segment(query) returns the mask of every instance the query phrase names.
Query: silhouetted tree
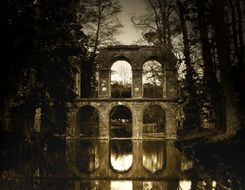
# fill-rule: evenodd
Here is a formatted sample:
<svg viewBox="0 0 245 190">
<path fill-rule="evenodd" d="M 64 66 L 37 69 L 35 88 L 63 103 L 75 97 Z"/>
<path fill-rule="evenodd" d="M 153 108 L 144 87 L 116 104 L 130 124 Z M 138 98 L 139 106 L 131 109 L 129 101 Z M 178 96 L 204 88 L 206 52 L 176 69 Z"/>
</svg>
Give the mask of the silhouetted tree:
<svg viewBox="0 0 245 190">
<path fill-rule="evenodd" d="M 105 45 L 113 44 L 117 43 L 115 39 L 115 36 L 119 31 L 122 26 L 119 20 L 118 16 L 121 11 L 121 6 L 118 0 L 86 0 L 80 2 L 80 6 L 82 10 L 79 14 L 81 23 L 84 27 L 84 32 L 87 36 L 87 41 L 86 46 L 88 50 L 86 61 L 82 65 L 82 97 L 86 97 L 95 96 L 96 76 L 96 70 L 97 64 L 95 58 L 99 48 Z"/>
<path fill-rule="evenodd" d="M 82 31 L 82 26 L 78 23 L 77 12 L 77 1 L 69 1 L 67 0 L 57 1 L 39 0 L 37 6 L 37 11 L 39 15 L 36 19 L 37 36 L 35 44 L 35 51 L 33 57 L 33 66 L 35 70 L 37 87 L 36 88 L 37 96 L 39 100 L 39 105 L 42 110 L 41 114 L 42 118 L 41 135 L 57 133 L 64 133 L 67 123 L 68 103 L 71 103 L 75 97 L 74 90 L 74 75 L 76 68 L 71 64 L 71 56 L 82 56 L 85 54 L 85 50 L 83 46 L 83 39 L 86 37 Z"/>
</svg>

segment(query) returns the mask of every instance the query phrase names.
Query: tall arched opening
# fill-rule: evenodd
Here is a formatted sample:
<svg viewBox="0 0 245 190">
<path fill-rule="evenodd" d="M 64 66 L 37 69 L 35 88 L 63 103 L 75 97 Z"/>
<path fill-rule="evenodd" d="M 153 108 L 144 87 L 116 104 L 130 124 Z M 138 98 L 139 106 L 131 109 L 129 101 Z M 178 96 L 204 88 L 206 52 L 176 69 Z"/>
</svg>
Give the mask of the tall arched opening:
<svg viewBox="0 0 245 190">
<path fill-rule="evenodd" d="M 118 106 L 113 107 L 110 114 L 110 136 L 112 139 L 110 142 L 110 162 L 112 169 L 118 172 L 124 172 L 129 170 L 131 166 L 133 161 L 132 146 L 132 142 L 130 138 L 132 137 L 132 115 L 131 110 L 127 107 L 122 105 L 118 105 Z"/>
<path fill-rule="evenodd" d="M 159 106 L 155 105 L 151 105 L 144 110 L 143 115 L 143 135 L 146 136 L 157 136 L 162 135 L 162 137 L 165 133 L 165 120 L 166 115 L 164 110 Z"/>
<path fill-rule="evenodd" d="M 76 120 L 78 131 L 79 129 L 79 135 L 82 137 L 98 137 L 99 135 L 99 117 L 98 110 L 97 110 L 92 106 L 88 105 L 83 107 L 78 111 L 77 116 L 77 122 Z"/>
<path fill-rule="evenodd" d="M 112 66 L 111 67 L 111 97 L 114 98 L 130 98 L 132 93 L 131 91 L 132 85 L 132 69 L 130 64 L 126 61 L 119 60 L 119 61 L 114 62 Z"/>
<path fill-rule="evenodd" d="M 122 105 L 118 105 L 118 106 L 113 107 L 110 113 L 110 137 L 113 138 L 131 138 L 132 136 L 132 115 L 131 110 L 127 107 Z"/>
<path fill-rule="evenodd" d="M 148 98 L 162 98 L 163 96 L 163 68 L 161 64 L 157 61 L 153 60 L 152 60 L 145 62 L 143 65 L 142 77 L 143 85 L 143 97 Z"/>
</svg>

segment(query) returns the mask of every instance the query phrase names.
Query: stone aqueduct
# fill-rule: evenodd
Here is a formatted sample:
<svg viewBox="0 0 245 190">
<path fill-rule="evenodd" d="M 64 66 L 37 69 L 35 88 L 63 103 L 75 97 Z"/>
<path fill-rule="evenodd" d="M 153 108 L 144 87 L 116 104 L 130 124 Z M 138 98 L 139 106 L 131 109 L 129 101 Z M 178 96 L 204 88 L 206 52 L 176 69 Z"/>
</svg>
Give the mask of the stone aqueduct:
<svg viewBox="0 0 245 190">
<path fill-rule="evenodd" d="M 165 112 L 166 119 L 165 124 L 165 130 L 164 137 L 167 139 L 171 139 L 176 138 L 176 111 L 177 85 L 176 58 L 169 50 L 157 47 L 151 46 L 123 45 L 119 46 L 109 46 L 100 50 L 100 52 L 97 57 L 97 61 L 99 66 L 98 97 L 99 98 L 81 98 L 77 99 L 77 109 L 70 113 L 70 126 L 71 126 L 67 132 L 67 136 L 74 138 L 79 137 L 79 129 L 76 118 L 80 108 L 88 105 L 94 107 L 99 113 L 99 138 L 104 139 L 109 139 L 110 137 L 109 129 L 110 121 L 110 112 L 115 106 L 120 105 L 126 106 L 131 110 L 132 116 L 132 139 L 139 139 L 143 138 L 142 131 L 143 110 L 152 105 L 160 106 Z M 132 94 L 132 98 L 111 98 L 111 65 L 118 60 L 125 60 L 132 66 L 132 86 L 131 90 Z M 143 96 L 142 71 L 144 63 L 150 60 L 156 60 L 162 65 L 163 71 L 163 94 L 162 98 L 144 98 Z M 80 90 L 79 77 L 76 77 L 77 83 L 77 92 L 79 96 Z"/>
<path fill-rule="evenodd" d="M 110 180 L 133 180 L 133 189 L 143 189 L 143 181 L 156 180 L 160 183 L 164 180 L 168 180 L 166 189 L 178 189 L 174 181 L 174 188 L 171 184 L 174 179 L 182 178 L 184 174 L 180 166 L 186 161 L 175 148 L 174 141 L 177 137 L 177 126 L 176 115 L 177 105 L 176 101 L 177 95 L 177 89 L 176 70 L 175 66 L 176 60 L 175 56 L 167 50 L 156 47 L 142 46 L 110 46 L 101 50 L 97 58 L 99 66 L 99 75 L 98 98 L 81 98 L 77 99 L 77 109 L 70 113 L 70 126 L 66 136 L 76 140 L 68 141 L 67 160 L 70 164 L 70 170 L 80 179 L 85 180 L 99 180 L 104 189 L 110 189 Z M 111 85 L 110 87 L 111 65 L 118 60 L 126 60 L 132 65 L 132 98 L 111 98 Z M 144 98 L 142 84 L 142 65 L 149 60 L 156 60 L 163 66 L 163 96 L 160 98 Z M 112 138 L 110 135 L 110 114 L 112 109 L 119 105 L 125 106 L 131 110 L 132 118 L 132 135 L 129 139 Z M 143 133 L 143 114 L 145 109 L 151 105 L 156 105 L 162 108 L 165 112 L 165 130 L 163 134 L 145 137 Z M 129 140 L 132 145 L 132 153 L 133 161 L 131 167 L 126 171 L 115 171 L 112 166 L 110 158 L 111 152 L 111 143 L 119 140 L 124 141 Z M 77 123 L 77 119 L 79 111 L 86 106 L 91 106 L 97 110 L 99 114 L 99 135 L 95 137 L 81 137 L 79 131 L 79 123 Z M 84 151 L 84 147 L 81 148 L 78 139 L 84 142 L 89 141 L 93 142 L 91 146 L 93 151 L 92 156 L 92 160 L 93 170 L 88 173 L 81 171 L 77 165 L 78 160 L 87 156 L 81 156 Z M 153 157 L 158 159 L 158 155 L 163 158 L 160 168 L 156 171 L 148 171 L 144 165 L 144 160 L 148 154 L 151 164 Z M 161 152 L 154 152 L 154 147 L 150 148 L 152 150 L 147 150 L 143 147 L 148 143 L 148 149 L 151 142 L 159 142 L 155 147 Z M 80 181 L 76 186 L 80 190 Z M 97 167 L 96 163 L 96 159 L 99 163 Z"/>
</svg>

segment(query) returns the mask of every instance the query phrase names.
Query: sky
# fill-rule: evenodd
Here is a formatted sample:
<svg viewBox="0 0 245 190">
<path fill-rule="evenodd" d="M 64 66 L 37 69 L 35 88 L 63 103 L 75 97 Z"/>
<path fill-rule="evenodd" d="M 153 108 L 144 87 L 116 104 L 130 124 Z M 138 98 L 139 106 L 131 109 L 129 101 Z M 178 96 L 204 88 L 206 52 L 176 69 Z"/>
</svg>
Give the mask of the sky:
<svg viewBox="0 0 245 190">
<path fill-rule="evenodd" d="M 145 13 L 145 5 L 144 0 L 120 0 L 120 2 L 122 6 L 122 12 L 119 17 L 123 25 L 122 32 L 121 34 L 117 36 L 117 40 L 121 42 L 122 44 L 126 44 L 126 45 L 135 43 L 141 36 L 141 32 L 137 30 L 131 21 L 131 17 L 133 14 L 137 15 L 141 15 Z"/>
</svg>

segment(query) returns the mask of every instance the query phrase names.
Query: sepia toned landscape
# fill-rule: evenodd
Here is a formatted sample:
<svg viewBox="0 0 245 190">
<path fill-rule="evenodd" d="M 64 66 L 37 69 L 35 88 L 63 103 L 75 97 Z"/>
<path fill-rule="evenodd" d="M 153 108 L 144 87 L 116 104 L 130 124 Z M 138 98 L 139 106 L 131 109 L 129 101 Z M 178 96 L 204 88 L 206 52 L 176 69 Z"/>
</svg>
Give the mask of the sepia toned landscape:
<svg viewBox="0 0 245 190">
<path fill-rule="evenodd" d="M 5 190 L 182 190 L 245 190 L 245 128 L 245 101 L 244 97 L 245 81 L 245 3 L 241 0 L 24 0 L 1 0 L 0 5 L 1 28 L 0 33 L 1 40 L 0 89 L 0 189 Z"/>
</svg>

